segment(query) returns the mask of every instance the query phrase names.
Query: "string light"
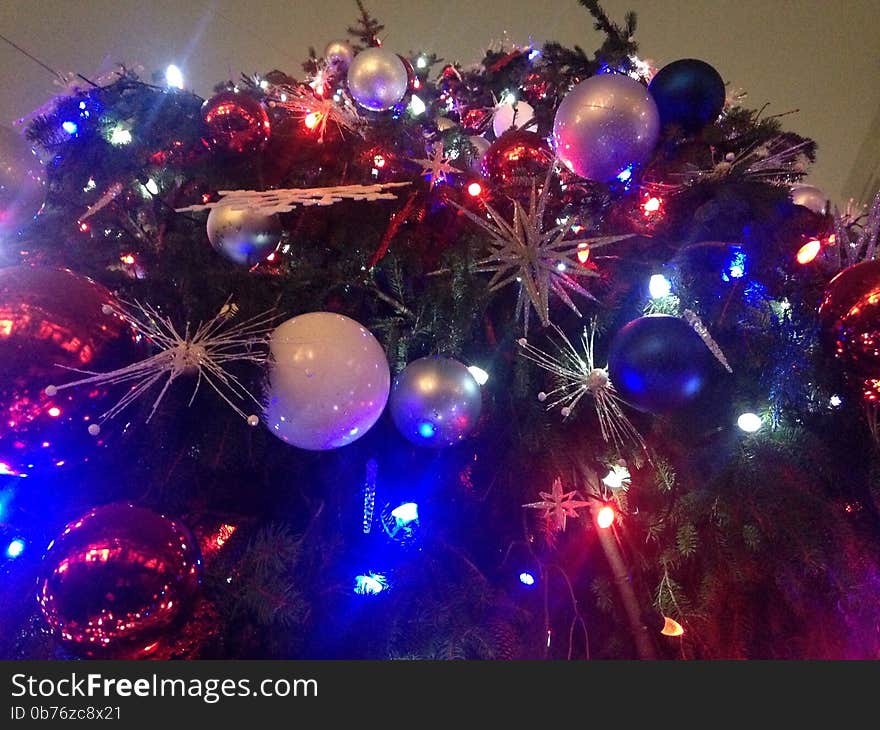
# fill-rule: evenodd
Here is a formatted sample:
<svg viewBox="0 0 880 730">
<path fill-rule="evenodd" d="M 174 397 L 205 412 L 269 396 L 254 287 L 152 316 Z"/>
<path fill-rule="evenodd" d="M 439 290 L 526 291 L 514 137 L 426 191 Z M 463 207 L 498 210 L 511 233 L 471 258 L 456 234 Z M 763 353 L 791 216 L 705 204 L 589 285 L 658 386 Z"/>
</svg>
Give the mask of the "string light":
<svg viewBox="0 0 880 730">
<path fill-rule="evenodd" d="M 615 517 L 615 511 L 611 506 L 606 505 L 599 509 L 597 516 L 597 524 L 602 529 L 607 529 L 613 524 Z"/>
<path fill-rule="evenodd" d="M 842 398 L 837 394 L 831 396 L 829 403 L 831 407 L 838 408 L 842 403 Z"/>
<path fill-rule="evenodd" d="M 14 538 L 9 544 L 6 549 L 6 554 L 8 558 L 13 559 L 19 557 L 23 552 L 25 548 L 25 541 L 19 538 Z"/>
<path fill-rule="evenodd" d="M 482 193 L 482 187 L 480 183 L 475 181 L 469 184 L 467 190 L 468 194 L 472 197 L 479 197 Z"/>
<path fill-rule="evenodd" d="M 671 292 L 671 283 L 663 274 L 655 274 L 650 277 L 649 284 L 649 290 L 650 296 L 654 299 L 660 299 L 669 296 Z"/>
<path fill-rule="evenodd" d="M 489 373 L 477 366 L 468 366 L 468 370 L 480 386 L 485 385 L 489 378 Z"/>
<path fill-rule="evenodd" d="M 419 69 L 423 69 L 427 68 L 428 64 L 428 58 L 424 55 L 420 55 L 416 61 L 416 67 Z"/>
<path fill-rule="evenodd" d="M 519 581 L 524 585 L 529 586 L 533 586 L 536 582 L 533 574 L 529 572 L 524 571 L 519 574 Z"/>
<path fill-rule="evenodd" d="M 426 110 L 426 105 L 416 94 L 411 97 L 410 107 L 410 111 L 413 117 L 421 116 Z"/>
<path fill-rule="evenodd" d="M 311 112 L 305 116 L 304 120 L 304 124 L 307 129 L 312 130 L 316 128 L 321 121 L 322 115 L 318 112 Z"/>
<path fill-rule="evenodd" d="M 756 433 L 762 426 L 762 420 L 760 416 L 752 412 L 747 412 L 740 415 L 737 420 L 738 427 L 743 431 L 747 433 Z"/>
<path fill-rule="evenodd" d="M 821 243 L 818 239 L 813 239 L 804 244 L 798 251 L 796 255 L 797 262 L 802 265 L 810 264 L 818 255 L 821 249 Z"/>
<path fill-rule="evenodd" d="M 63 131 L 72 136 L 76 134 L 78 130 L 78 126 L 77 123 L 70 121 L 65 121 L 61 124 Z"/>
<path fill-rule="evenodd" d="M 153 195 L 159 195 L 159 188 L 157 183 L 154 178 L 149 178 L 147 182 L 144 186 L 147 191 Z"/>
<path fill-rule="evenodd" d="M 132 135 L 129 130 L 120 125 L 116 125 L 110 132 L 109 141 L 112 144 L 118 146 L 129 144 L 132 140 Z"/>
<path fill-rule="evenodd" d="M 184 79 L 183 74 L 180 68 L 174 64 L 170 64 L 167 68 L 165 74 L 166 83 L 168 87 L 182 90 L 184 87 Z"/>
<path fill-rule="evenodd" d="M 355 581 L 354 592 L 359 595 L 375 595 L 380 593 L 389 587 L 388 583 L 384 575 L 371 572 L 369 573 L 356 576 Z"/>
<path fill-rule="evenodd" d="M 643 203 L 642 207 L 644 216 L 649 217 L 660 211 L 662 204 L 662 200 L 657 197 L 651 197 Z"/>
<path fill-rule="evenodd" d="M 674 637 L 680 636 L 684 634 L 684 630 L 680 623 L 679 623 L 673 619 L 664 616 L 664 625 L 660 632 L 662 635 Z"/>
</svg>

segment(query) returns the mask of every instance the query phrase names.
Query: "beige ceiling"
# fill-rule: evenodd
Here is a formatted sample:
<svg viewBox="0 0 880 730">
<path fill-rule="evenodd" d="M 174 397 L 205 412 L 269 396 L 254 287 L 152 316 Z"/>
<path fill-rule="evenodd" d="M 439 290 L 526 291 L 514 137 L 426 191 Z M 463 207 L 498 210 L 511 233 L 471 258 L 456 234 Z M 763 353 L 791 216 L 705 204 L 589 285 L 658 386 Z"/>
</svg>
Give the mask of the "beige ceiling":
<svg viewBox="0 0 880 730">
<path fill-rule="evenodd" d="M 788 126 L 818 141 L 820 157 L 810 179 L 836 200 L 871 194 L 880 180 L 880 6 L 877 0 L 604 0 L 609 15 L 620 20 L 630 7 L 638 12 L 641 55 L 659 65 L 681 57 L 699 57 L 715 65 L 731 86 L 748 91 L 748 102 L 756 108 L 769 101 L 768 114 L 800 110 L 786 119 Z M 244 73 L 280 68 L 296 73 L 311 44 L 321 49 L 328 40 L 341 36 L 356 14 L 353 0 L 290 1 L 286 0 L 5 0 L 0 3 L 0 32 L 57 70 L 94 75 L 118 61 L 143 65 L 147 74 L 174 61 L 184 69 L 189 86 L 205 95 L 214 83 Z M 474 61 L 488 44 L 507 40 L 522 43 L 552 39 L 593 50 L 600 39 L 585 11 L 573 0 L 431 0 L 368 0 L 368 5 L 386 26 L 386 46 L 401 51 L 425 49 L 450 59 Z M 56 91 L 49 72 L 0 42 L 0 121 L 12 120 L 37 107 Z"/>
</svg>

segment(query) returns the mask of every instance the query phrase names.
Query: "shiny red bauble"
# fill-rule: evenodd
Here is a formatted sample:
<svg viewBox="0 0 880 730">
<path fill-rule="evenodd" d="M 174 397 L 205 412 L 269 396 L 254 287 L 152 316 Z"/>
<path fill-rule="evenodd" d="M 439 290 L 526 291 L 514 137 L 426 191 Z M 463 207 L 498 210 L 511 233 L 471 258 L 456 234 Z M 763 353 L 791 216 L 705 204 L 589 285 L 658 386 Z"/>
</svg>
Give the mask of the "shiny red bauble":
<svg viewBox="0 0 880 730">
<path fill-rule="evenodd" d="M 827 285 L 819 311 L 820 323 L 824 339 L 844 366 L 846 373 L 864 382 L 864 394 L 868 401 L 876 401 L 880 395 L 880 260 L 860 262 L 844 270 L 834 277 Z"/>
<path fill-rule="evenodd" d="M 237 154 L 254 153 L 264 149 L 269 139 L 271 126 L 267 112 L 260 102 L 247 94 L 228 91 L 216 95 L 202 105 L 202 117 L 205 127 L 205 138 L 213 150 Z"/>
<path fill-rule="evenodd" d="M 88 430 L 112 404 L 109 386 L 94 386 L 62 390 L 52 397 L 45 394 L 46 386 L 57 386 L 83 377 L 82 371 L 100 372 L 116 369 L 140 359 L 145 351 L 128 324 L 106 307 L 115 300 L 106 288 L 90 279 L 67 270 L 24 266 L 0 268 L 0 475 L 27 475 L 88 459 L 96 447 L 104 444 L 105 432 L 99 438 L 89 435 Z"/>
<path fill-rule="evenodd" d="M 93 509 L 68 525 L 48 548 L 37 587 L 37 599 L 47 623 L 68 650 L 79 655 L 98 658 L 133 659 L 153 655 L 190 614 L 199 585 L 200 556 L 194 536 L 181 524 L 150 510 L 126 504 L 113 504 Z"/>
<path fill-rule="evenodd" d="M 523 130 L 511 130 L 506 132 L 491 145 L 482 160 L 482 173 L 489 181 L 502 188 L 512 186 L 530 186 L 534 182 L 542 182 L 553 160 L 553 156 L 548 144 L 541 136 L 534 132 Z"/>
</svg>

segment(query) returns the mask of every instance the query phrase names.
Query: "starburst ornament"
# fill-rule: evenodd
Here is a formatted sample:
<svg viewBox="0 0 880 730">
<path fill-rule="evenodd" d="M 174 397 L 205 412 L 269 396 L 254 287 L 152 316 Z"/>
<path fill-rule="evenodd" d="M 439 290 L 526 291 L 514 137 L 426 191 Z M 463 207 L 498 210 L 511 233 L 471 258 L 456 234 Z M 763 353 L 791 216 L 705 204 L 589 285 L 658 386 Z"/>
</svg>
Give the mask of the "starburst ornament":
<svg viewBox="0 0 880 730">
<path fill-rule="evenodd" d="M 430 159 L 413 159 L 412 161 L 421 165 L 422 169 L 421 175 L 429 179 L 430 186 L 431 191 L 438 184 L 444 183 L 448 180 L 448 176 L 457 172 L 459 172 L 451 165 L 449 156 L 446 153 L 443 142 L 439 141 L 433 146 Z"/>
<path fill-rule="evenodd" d="M 532 345 L 524 338 L 518 340 L 524 356 L 555 376 L 558 384 L 552 391 L 538 393 L 538 400 L 546 402 L 548 411 L 560 405 L 560 412 L 564 419 L 570 416 L 583 397 L 588 395 L 592 397 L 599 422 L 602 437 L 620 449 L 628 442 L 633 442 L 644 449 L 643 439 L 622 410 L 622 401 L 610 379 L 607 368 L 596 367 L 594 357 L 594 341 L 596 326 L 595 320 L 589 330 L 584 329 L 581 338 L 581 349 L 577 348 L 559 327 L 552 325 L 560 339 L 558 354 L 550 354 Z"/>
<path fill-rule="evenodd" d="M 488 220 L 453 202 L 453 204 L 490 235 L 490 254 L 478 261 L 475 271 L 493 274 L 488 284 L 491 292 L 516 282 L 519 286 L 516 308 L 517 317 L 522 319 L 525 333 L 528 334 L 530 313 L 533 309 L 543 325 L 550 325 L 550 294 L 554 294 L 580 317 L 580 313 L 569 293 L 575 293 L 589 299 L 595 299 L 577 280 L 577 276 L 595 276 L 596 273 L 580 264 L 579 254 L 631 237 L 626 235 L 586 238 L 568 238 L 576 222 L 571 218 L 545 229 L 545 216 L 552 172 L 552 166 L 540 192 L 533 185 L 527 209 L 515 199 L 512 221 L 508 222 L 495 208 L 485 202 Z"/>
<path fill-rule="evenodd" d="M 346 98 L 323 98 L 313 89 L 303 85 L 280 85 L 270 87 L 267 92 L 271 99 L 268 105 L 288 110 L 295 118 L 302 119 L 308 128 L 317 135 L 318 142 L 323 143 L 328 124 L 334 124 L 344 138 L 346 132 L 359 134 L 363 121 L 353 104 Z"/>
<path fill-rule="evenodd" d="M 107 373 L 98 373 L 76 370 L 89 376 L 60 386 L 50 385 L 44 391 L 50 397 L 65 389 L 87 385 L 102 385 L 131 384 L 126 393 L 87 430 L 97 437 L 103 423 L 117 415 L 157 385 L 162 384 L 146 420 L 150 420 L 170 387 L 179 377 L 195 375 L 196 383 L 189 405 L 193 402 L 202 382 L 207 383 L 232 409 L 252 426 L 259 425 L 258 415 L 247 415 L 238 403 L 250 402 L 258 408 L 260 404 L 236 376 L 226 369 L 230 363 L 242 361 L 260 365 L 266 362 L 268 339 L 275 316 L 268 312 L 232 325 L 231 321 L 237 312 L 237 306 L 228 302 L 213 318 L 201 324 L 192 332 L 188 322 L 181 335 L 169 317 L 163 316 L 152 305 L 136 303 L 116 306 L 105 305 L 106 314 L 114 313 L 129 322 L 136 331 L 159 349 L 157 353 L 143 360 Z"/>
<path fill-rule="evenodd" d="M 523 505 L 524 508 L 543 509 L 546 517 L 554 522 L 558 530 L 565 531 L 567 518 L 575 518 L 579 517 L 577 510 L 589 506 L 589 502 L 585 501 L 577 490 L 564 492 L 561 478 L 557 477 L 554 481 L 550 492 L 539 492 L 540 501 Z"/>
</svg>

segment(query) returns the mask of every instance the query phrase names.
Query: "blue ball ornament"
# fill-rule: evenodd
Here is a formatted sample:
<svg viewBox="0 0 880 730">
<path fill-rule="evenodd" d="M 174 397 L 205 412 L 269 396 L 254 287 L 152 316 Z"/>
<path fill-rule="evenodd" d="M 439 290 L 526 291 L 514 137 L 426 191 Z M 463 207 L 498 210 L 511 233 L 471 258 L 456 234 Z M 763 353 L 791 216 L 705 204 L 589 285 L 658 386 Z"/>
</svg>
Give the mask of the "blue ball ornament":
<svg viewBox="0 0 880 730">
<path fill-rule="evenodd" d="M 695 59 L 681 59 L 665 66 L 654 76 L 648 88 L 656 103 L 659 113 L 662 126 L 677 125 L 690 132 L 696 131 L 715 120 L 723 109 L 725 98 L 725 86 L 722 78 L 713 66 L 701 60 Z"/>
<path fill-rule="evenodd" d="M 641 317 L 630 322 L 619 331 L 612 340 L 608 358 L 610 379 L 620 396 L 635 408 L 655 414 L 662 414 L 685 407 L 697 399 L 709 382 L 714 367 L 711 352 L 691 326 L 677 317 L 656 314 Z"/>
</svg>

